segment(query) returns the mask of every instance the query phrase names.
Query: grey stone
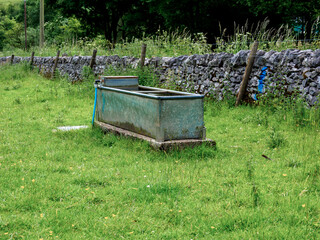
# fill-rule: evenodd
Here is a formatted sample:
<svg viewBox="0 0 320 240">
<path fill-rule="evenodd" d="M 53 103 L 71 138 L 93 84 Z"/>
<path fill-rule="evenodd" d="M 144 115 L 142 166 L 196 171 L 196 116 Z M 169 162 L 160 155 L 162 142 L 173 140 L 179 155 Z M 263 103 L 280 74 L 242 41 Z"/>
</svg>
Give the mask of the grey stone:
<svg viewBox="0 0 320 240">
<path fill-rule="evenodd" d="M 310 87 L 309 90 L 309 94 L 313 96 L 317 95 L 315 94 L 319 92 L 318 91 L 315 87 Z"/>
</svg>

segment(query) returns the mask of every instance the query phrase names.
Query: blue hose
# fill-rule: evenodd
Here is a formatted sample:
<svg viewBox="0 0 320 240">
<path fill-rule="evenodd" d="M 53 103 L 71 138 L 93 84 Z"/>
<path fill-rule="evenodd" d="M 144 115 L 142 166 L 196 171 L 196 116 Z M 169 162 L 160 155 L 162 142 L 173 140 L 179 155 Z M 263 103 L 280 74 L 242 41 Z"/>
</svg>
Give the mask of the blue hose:
<svg viewBox="0 0 320 240">
<path fill-rule="evenodd" d="M 92 125 L 94 125 L 94 120 L 96 108 L 97 96 L 97 88 L 95 88 L 95 95 L 94 106 L 92 120 Z"/>
</svg>

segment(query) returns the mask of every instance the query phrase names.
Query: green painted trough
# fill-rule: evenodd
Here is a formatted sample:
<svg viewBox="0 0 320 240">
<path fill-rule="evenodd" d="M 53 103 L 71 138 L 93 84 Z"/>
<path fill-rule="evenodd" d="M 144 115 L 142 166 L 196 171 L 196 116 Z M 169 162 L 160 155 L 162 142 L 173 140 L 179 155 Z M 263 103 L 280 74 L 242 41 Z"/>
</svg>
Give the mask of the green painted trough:
<svg viewBox="0 0 320 240">
<path fill-rule="evenodd" d="M 107 76 L 101 77 L 100 81 L 96 81 L 95 87 L 97 96 L 95 116 L 95 124 L 105 130 L 121 133 L 125 135 L 141 138 L 153 142 L 156 147 L 162 148 L 165 143 L 170 145 L 197 145 L 201 143 L 209 141 L 213 143 L 211 140 L 206 140 L 206 130 L 204 124 L 204 113 L 203 104 L 204 96 L 202 95 L 142 86 L 138 85 L 138 77 L 132 76 Z"/>
</svg>

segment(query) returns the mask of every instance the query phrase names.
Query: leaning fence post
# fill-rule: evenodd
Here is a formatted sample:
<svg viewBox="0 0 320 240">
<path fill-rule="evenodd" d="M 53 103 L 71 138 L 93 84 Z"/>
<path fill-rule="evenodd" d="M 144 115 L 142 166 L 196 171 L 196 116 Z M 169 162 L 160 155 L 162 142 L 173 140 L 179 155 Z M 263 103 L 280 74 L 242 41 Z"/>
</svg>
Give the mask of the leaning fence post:
<svg viewBox="0 0 320 240">
<path fill-rule="evenodd" d="M 59 51 L 58 49 L 56 59 L 55 60 L 53 69 L 52 73 L 52 77 L 53 79 L 55 75 L 55 71 L 57 67 L 59 57 L 60 53 L 60 49 Z"/>
<path fill-rule="evenodd" d="M 245 71 L 244 75 L 243 76 L 242 82 L 241 82 L 239 91 L 235 105 L 238 106 L 240 103 L 245 93 L 249 79 L 249 77 L 251 73 L 254 61 L 258 47 L 258 43 L 259 42 L 255 41 L 250 51 L 250 53 Z"/>
<path fill-rule="evenodd" d="M 14 59 L 14 55 L 12 54 L 10 62 L 12 66 Z"/>
<path fill-rule="evenodd" d="M 97 51 L 95 48 L 93 51 L 92 57 L 90 63 L 90 67 L 92 70 L 95 63 Z"/>
<path fill-rule="evenodd" d="M 143 43 L 141 49 L 141 56 L 140 63 L 142 69 L 144 66 L 146 54 L 146 51 L 147 45 Z"/>
</svg>

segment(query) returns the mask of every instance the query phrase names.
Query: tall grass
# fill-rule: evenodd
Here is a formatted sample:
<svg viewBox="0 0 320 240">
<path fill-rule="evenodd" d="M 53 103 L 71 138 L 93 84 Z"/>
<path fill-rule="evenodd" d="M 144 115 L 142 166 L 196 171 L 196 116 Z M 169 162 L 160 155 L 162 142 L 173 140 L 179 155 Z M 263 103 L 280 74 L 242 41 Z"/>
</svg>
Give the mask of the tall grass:
<svg viewBox="0 0 320 240">
<path fill-rule="evenodd" d="M 36 56 L 54 56 L 59 49 L 61 53 L 71 56 L 75 55 L 84 56 L 92 55 L 93 49 L 97 49 L 99 55 L 117 55 L 121 57 L 126 56 L 130 56 L 139 57 L 141 53 L 141 47 L 142 43 L 147 44 L 147 48 L 146 57 L 150 58 L 152 57 L 175 56 L 198 54 L 204 54 L 210 52 L 211 45 L 206 43 L 206 37 L 201 33 L 194 35 L 185 30 L 181 31 L 178 30 L 170 31 L 159 30 L 154 36 L 146 36 L 141 39 L 134 38 L 122 40 L 113 47 L 107 43 L 103 37 L 99 36 L 93 40 L 85 39 L 78 40 L 76 44 L 72 44 L 71 42 L 64 42 L 60 44 L 47 44 L 43 49 L 36 46 L 31 48 L 26 51 L 22 49 L 12 48 L 12 49 L 8 46 L 6 50 L 0 52 L 0 56 L 10 56 L 14 54 L 17 56 L 30 56 L 33 51 Z"/>
<path fill-rule="evenodd" d="M 158 30 L 153 36 L 145 36 L 141 38 L 124 39 L 118 42 L 114 47 L 107 43 L 103 36 L 98 36 L 94 39 L 89 39 L 85 38 L 76 41 L 76 43 L 68 42 L 46 44 L 44 48 L 40 48 L 35 46 L 25 51 L 22 49 L 7 46 L 3 52 L 0 52 L 0 56 L 10 56 L 13 54 L 17 56 L 30 56 L 31 52 L 35 52 L 36 56 L 55 56 L 58 49 L 63 54 L 70 56 L 76 55 L 83 56 L 87 56 L 92 55 L 93 49 L 98 49 L 98 55 L 117 55 L 121 57 L 126 56 L 140 57 L 142 43 L 147 44 L 147 58 L 156 57 L 174 57 L 183 55 L 204 54 L 215 52 L 223 52 L 236 53 L 242 50 L 249 50 L 250 46 L 255 40 L 259 41 L 259 49 L 267 51 L 273 50 L 278 51 L 289 49 L 320 49 L 319 17 L 313 24 L 312 39 L 301 39 L 295 31 L 288 25 L 283 25 L 276 29 L 269 27 L 270 20 L 266 19 L 256 24 L 249 24 L 249 22 L 242 26 L 235 23 L 232 35 L 226 35 L 226 29 L 220 28 L 221 34 L 216 39 L 214 44 L 208 44 L 205 34 L 201 33 L 196 34 L 192 34 L 186 30 L 174 30 L 170 31 Z"/>
<path fill-rule="evenodd" d="M 268 26 L 270 22 L 267 18 L 265 20 L 256 24 L 251 24 L 247 21 L 243 27 L 235 23 L 233 35 L 229 36 L 226 36 L 226 29 L 222 29 L 220 25 L 221 36 L 216 38 L 216 52 L 228 52 L 235 53 L 241 50 L 246 50 L 250 49 L 250 46 L 255 40 L 259 42 L 259 49 L 267 51 L 272 50 L 280 51 L 288 49 L 298 49 L 302 50 L 307 49 L 318 49 L 320 46 L 319 23 L 319 17 L 313 24 L 313 31 L 311 35 L 313 40 L 308 39 L 305 41 L 300 39 L 297 33 L 288 25 L 282 25 L 278 28 L 271 28 Z"/>
</svg>

